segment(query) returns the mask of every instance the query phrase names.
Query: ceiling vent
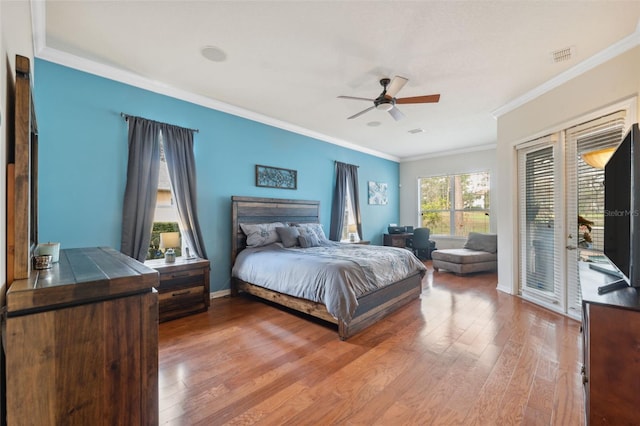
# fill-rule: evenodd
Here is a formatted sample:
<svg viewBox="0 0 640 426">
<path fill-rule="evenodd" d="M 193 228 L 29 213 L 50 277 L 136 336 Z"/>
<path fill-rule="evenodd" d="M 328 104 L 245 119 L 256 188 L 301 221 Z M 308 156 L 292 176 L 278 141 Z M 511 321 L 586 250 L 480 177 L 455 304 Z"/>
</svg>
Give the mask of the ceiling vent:
<svg viewBox="0 0 640 426">
<path fill-rule="evenodd" d="M 424 131 L 425 130 L 421 128 L 418 128 L 410 130 L 409 129 L 408 133 L 413 134 L 423 133 Z"/>
<path fill-rule="evenodd" d="M 552 60 L 555 64 L 556 63 L 564 62 L 569 60 L 573 57 L 575 49 L 572 45 L 571 47 L 569 47 L 554 51 L 551 54 Z"/>
</svg>

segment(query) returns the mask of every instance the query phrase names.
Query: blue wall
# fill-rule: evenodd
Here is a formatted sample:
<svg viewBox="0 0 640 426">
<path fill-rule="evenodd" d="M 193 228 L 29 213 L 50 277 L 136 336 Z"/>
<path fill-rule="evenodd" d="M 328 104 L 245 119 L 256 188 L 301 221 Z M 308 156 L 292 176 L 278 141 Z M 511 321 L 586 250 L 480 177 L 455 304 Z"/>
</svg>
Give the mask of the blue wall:
<svg viewBox="0 0 640 426">
<path fill-rule="evenodd" d="M 231 214 L 230 199 L 232 195 L 321 200 L 321 223 L 328 234 L 330 223 L 330 209 L 335 176 L 334 161 L 359 165 L 360 199 L 364 238 L 382 245 L 382 234 L 389 223 L 397 223 L 399 215 L 399 164 L 277 128 L 41 60 L 36 60 L 34 94 L 39 130 L 39 236 L 41 241 L 60 241 L 62 248 L 98 246 L 120 247 L 122 200 L 125 186 L 127 162 L 127 125 L 120 112 L 200 130 L 195 136 L 195 148 L 199 219 L 208 256 L 212 263 L 211 292 L 230 288 Z M 298 189 L 294 191 L 255 187 L 255 164 L 298 170 Z M 387 182 L 389 186 L 389 205 L 367 205 L 367 181 Z"/>
</svg>

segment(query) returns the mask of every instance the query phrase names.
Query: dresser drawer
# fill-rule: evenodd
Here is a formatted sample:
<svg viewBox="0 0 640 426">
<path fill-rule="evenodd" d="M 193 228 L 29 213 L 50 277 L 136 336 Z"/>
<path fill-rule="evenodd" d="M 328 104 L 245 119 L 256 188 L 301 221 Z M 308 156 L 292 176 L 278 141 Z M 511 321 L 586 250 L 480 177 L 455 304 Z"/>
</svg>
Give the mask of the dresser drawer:
<svg viewBox="0 0 640 426">
<path fill-rule="evenodd" d="M 204 302 L 203 298 L 204 290 L 204 286 L 201 285 L 184 288 L 174 289 L 170 291 L 159 293 L 158 297 L 160 314 L 162 319 L 167 316 L 173 316 L 173 314 L 168 311 L 192 311 L 199 310 L 204 308 Z"/>
<path fill-rule="evenodd" d="M 161 293 L 187 287 L 192 287 L 195 285 L 203 285 L 204 278 L 204 274 L 202 270 L 193 270 L 189 271 L 184 271 L 165 274 L 161 274 L 160 277 L 158 291 Z"/>
</svg>

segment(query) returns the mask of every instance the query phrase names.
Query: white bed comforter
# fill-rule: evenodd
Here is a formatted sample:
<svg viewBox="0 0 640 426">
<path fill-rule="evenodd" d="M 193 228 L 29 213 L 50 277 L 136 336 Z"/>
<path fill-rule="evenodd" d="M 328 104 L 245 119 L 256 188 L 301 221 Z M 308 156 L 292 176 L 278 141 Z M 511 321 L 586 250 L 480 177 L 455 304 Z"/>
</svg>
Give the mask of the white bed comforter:
<svg viewBox="0 0 640 426">
<path fill-rule="evenodd" d="M 400 248 L 338 243 L 329 242 L 320 247 L 304 248 L 284 248 L 280 242 L 262 247 L 245 249 L 238 254 L 232 270 L 232 277 L 282 293 L 322 303 L 326 306 L 329 313 L 336 318 L 348 323 L 351 319 L 358 305 L 358 297 L 417 273 L 424 275 L 426 268 L 410 251 Z"/>
</svg>

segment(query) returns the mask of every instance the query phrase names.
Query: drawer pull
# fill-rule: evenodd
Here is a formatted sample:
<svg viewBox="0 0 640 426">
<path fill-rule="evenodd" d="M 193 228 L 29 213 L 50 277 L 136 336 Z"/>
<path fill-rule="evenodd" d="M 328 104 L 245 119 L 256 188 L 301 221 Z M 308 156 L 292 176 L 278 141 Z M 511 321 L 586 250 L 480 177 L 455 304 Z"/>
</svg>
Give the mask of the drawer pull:
<svg viewBox="0 0 640 426">
<path fill-rule="evenodd" d="M 186 277 L 189 276 L 189 273 L 187 272 L 183 273 L 176 273 L 171 275 L 172 278 Z"/>
<path fill-rule="evenodd" d="M 182 295 L 189 294 L 190 292 L 190 290 L 188 289 L 186 290 L 172 293 L 172 295 L 173 297 Z"/>
</svg>

